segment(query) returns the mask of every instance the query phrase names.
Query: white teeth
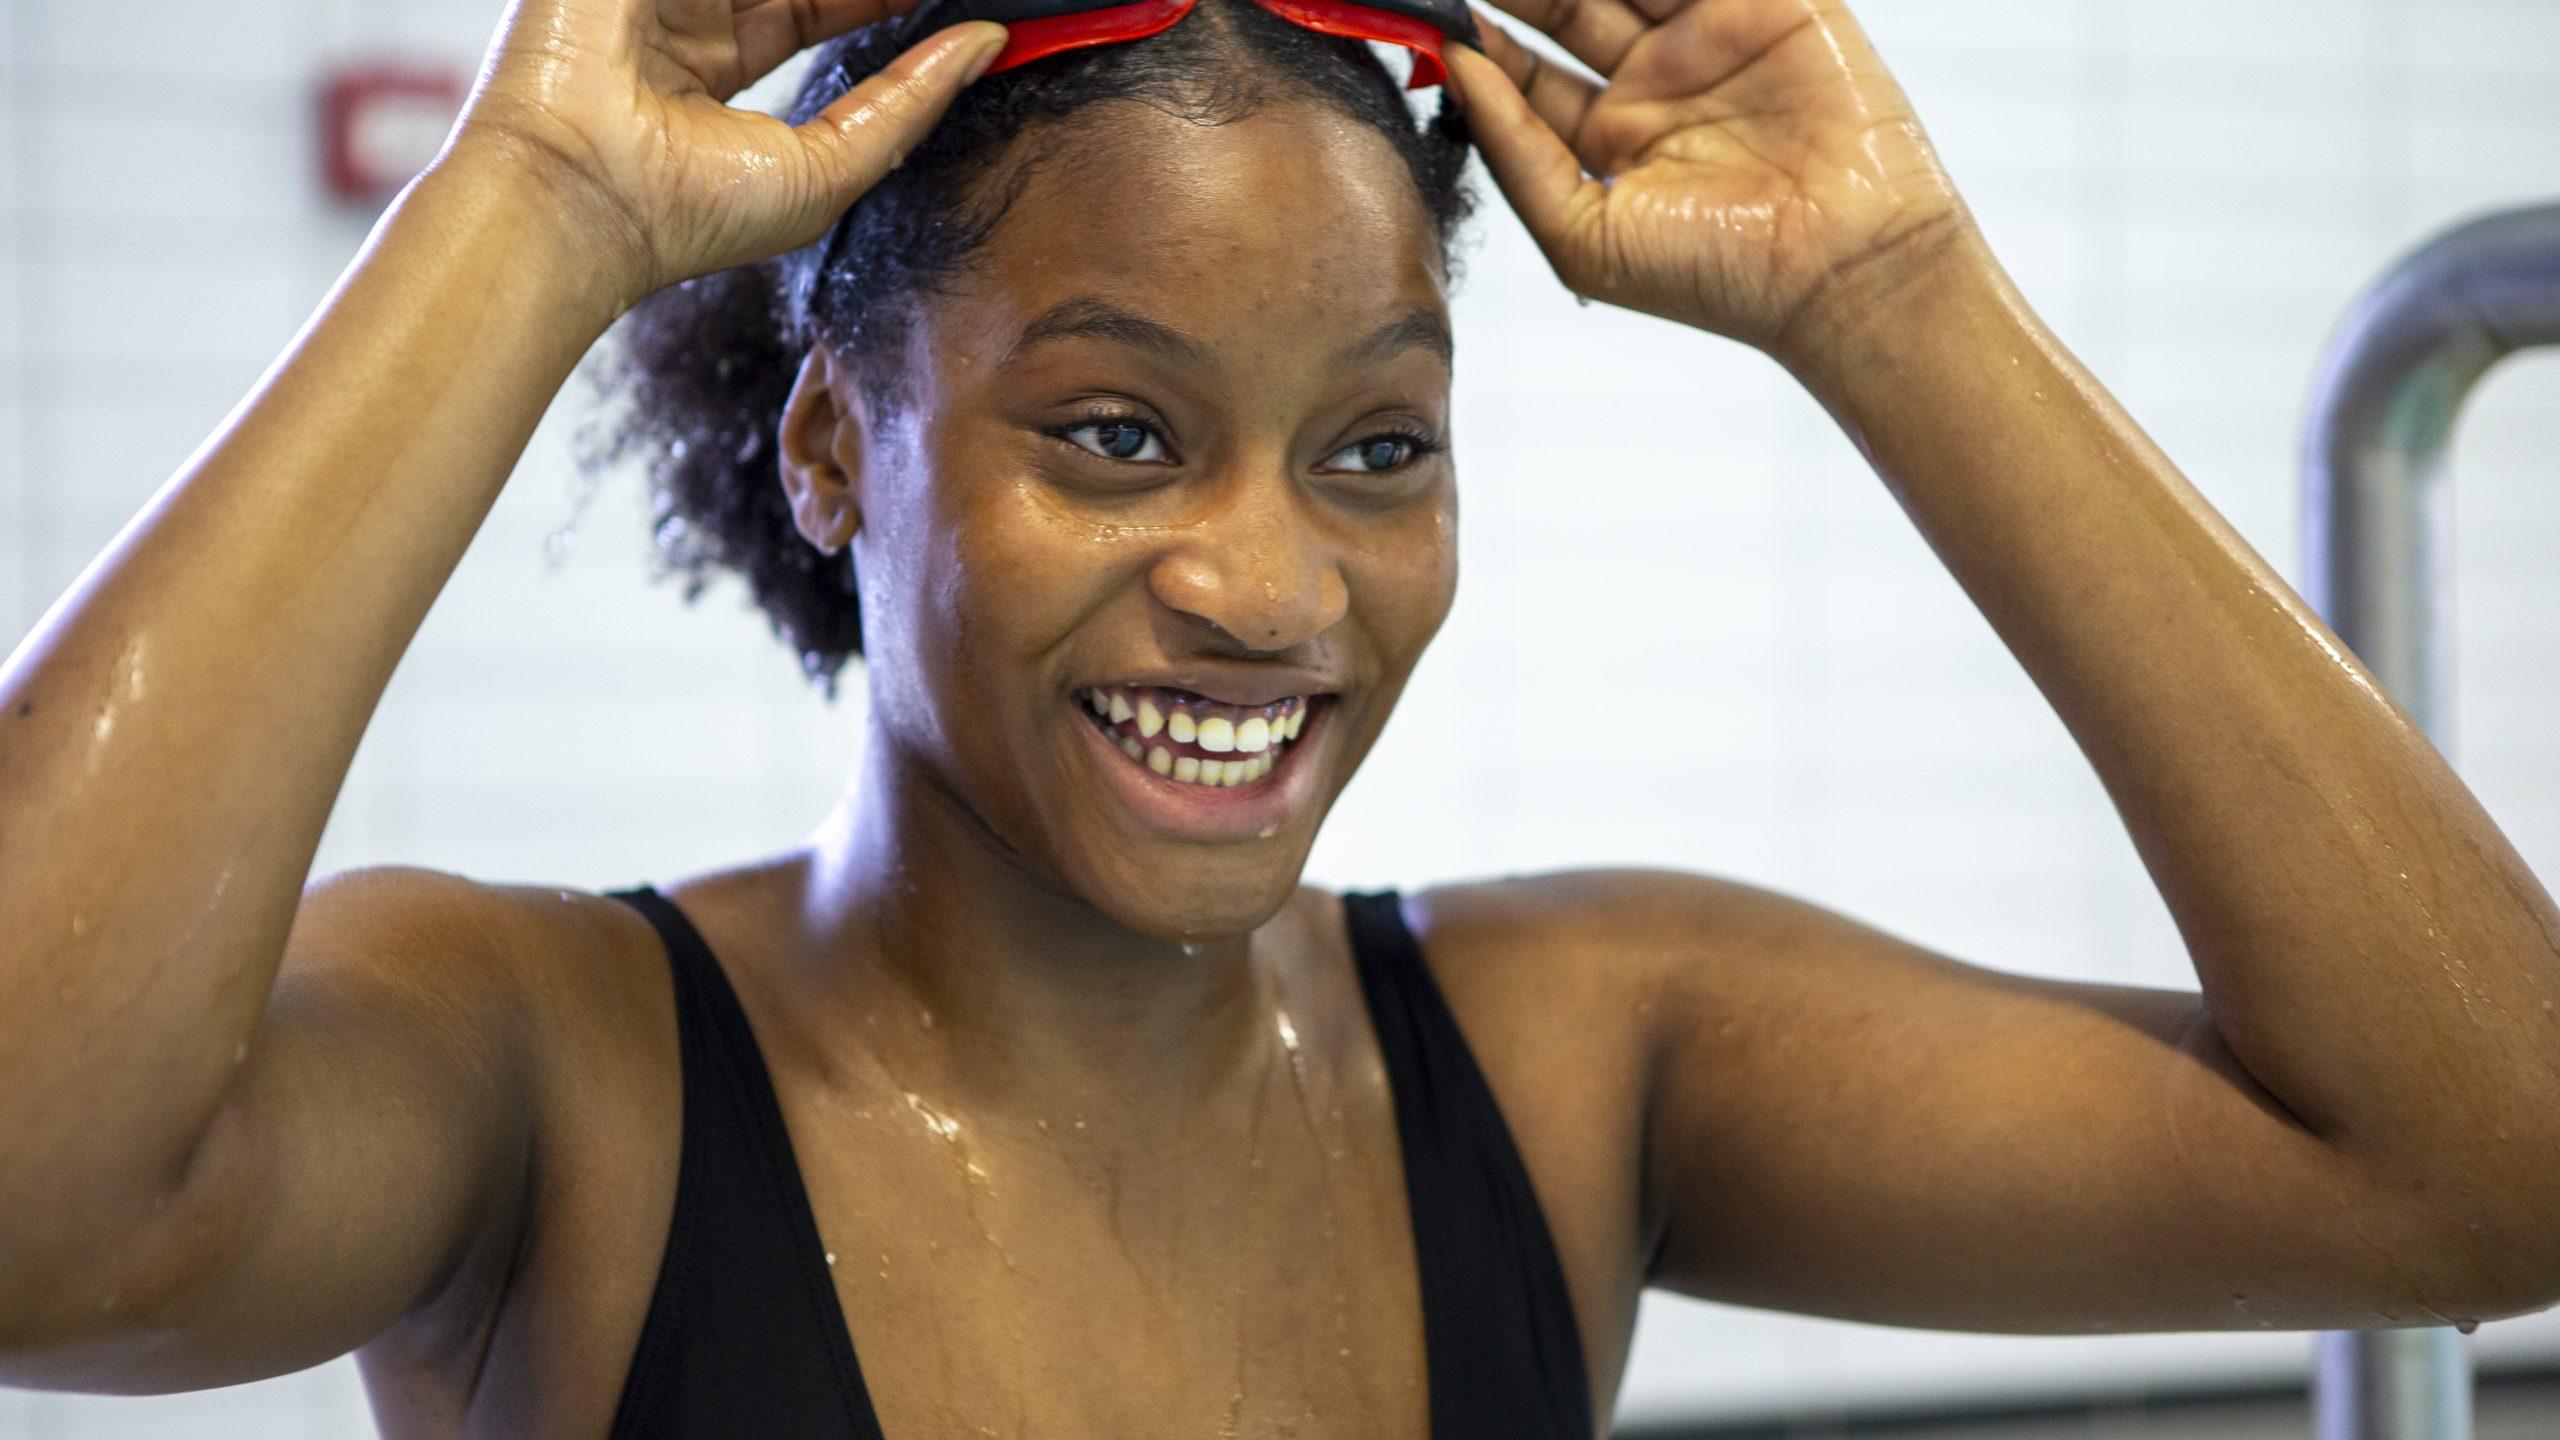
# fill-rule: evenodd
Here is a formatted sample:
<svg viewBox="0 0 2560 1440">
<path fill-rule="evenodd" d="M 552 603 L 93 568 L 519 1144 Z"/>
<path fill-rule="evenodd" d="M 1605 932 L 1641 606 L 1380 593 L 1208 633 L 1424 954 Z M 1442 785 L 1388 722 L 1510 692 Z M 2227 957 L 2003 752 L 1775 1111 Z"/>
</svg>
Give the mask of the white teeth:
<svg viewBox="0 0 2560 1440">
<path fill-rule="evenodd" d="M 1136 733 L 1106 732 L 1106 739 L 1151 772 L 1178 782 L 1222 788 L 1253 784 L 1274 771 L 1282 749 L 1302 731 L 1310 701 L 1296 696 L 1237 721 L 1226 715 L 1199 716 L 1182 704 L 1163 704 L 1151 692 L 1096 687 L 1079 692 L 1079 700 L 1109 727 L 1131 726 Z M 1221 758 L 1177 754 L 1173 747 L 1188 745 Z M 1163 743 L 1146 744 L 1161 736 Z"/>
</svg>

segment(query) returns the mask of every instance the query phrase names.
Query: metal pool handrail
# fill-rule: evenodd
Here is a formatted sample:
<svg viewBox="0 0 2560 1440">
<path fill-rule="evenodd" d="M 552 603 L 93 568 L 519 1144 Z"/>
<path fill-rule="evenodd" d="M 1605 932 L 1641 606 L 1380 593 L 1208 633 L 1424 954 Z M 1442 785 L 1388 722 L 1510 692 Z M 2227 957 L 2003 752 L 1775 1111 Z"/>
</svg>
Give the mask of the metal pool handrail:
<svg viewBox="0 0 2560 1440">
<path fill-rule="evenodd" d="M 2350 308 L 2317 369 L 2301 452 L 2302 594 L 2443 753 L 2450 757 L 2452 495 L 2446 456 L 2462 405 L 2486 372 L 2518 349 L 2560 344 L 2560 203 L 2490 214 L 2452 228 L 2402 258 Z M 2316 1343 L 2315 1405 L 2319 1440 L 2470 1440 L 2471 1380 L 2466 1347 L 2451 1327 L 2323 1332 Z"/>
</svg>

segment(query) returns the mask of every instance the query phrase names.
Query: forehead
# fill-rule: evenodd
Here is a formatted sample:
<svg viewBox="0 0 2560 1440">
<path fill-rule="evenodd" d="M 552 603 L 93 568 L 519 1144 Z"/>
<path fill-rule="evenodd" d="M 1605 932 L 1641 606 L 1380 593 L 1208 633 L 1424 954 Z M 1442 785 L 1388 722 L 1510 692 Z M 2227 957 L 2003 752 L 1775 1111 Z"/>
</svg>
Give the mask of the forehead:
<svg viewBox="0 0 2560 1440">
<path fill-rule="evenodd" d="M 1374 326 L 1382 313 L 1445 307 L 1438 240 L 1405 164 L 1385 136 L 1329 109 L 1301 103 L 1272 104 L 1226 124 L 1202 124 L 1132 102 L 1106 102 L 1068 123 L 970 265 L 959 293 L 979 301 L 979 322 L 1010 331 L 1059 300 L 1094 295 L 1194 335 L 1318 343 Z"/>
</svg>

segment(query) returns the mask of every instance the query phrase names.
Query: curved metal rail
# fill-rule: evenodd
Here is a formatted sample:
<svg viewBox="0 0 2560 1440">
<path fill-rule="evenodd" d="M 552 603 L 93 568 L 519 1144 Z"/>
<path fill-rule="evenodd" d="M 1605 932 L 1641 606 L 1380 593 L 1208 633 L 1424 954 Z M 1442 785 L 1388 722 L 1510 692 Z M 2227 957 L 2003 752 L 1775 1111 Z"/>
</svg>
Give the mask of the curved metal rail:
<svg viewBox="0 0 2560 1440">
<path fill-rule="evenodd" d="M 2450 758 L 2450 599 L 2452 514 L 2446 455 L 2462 405 L 2486 372 L 2518 349 L 2560 344 L 2560 203 L 2489 215 L 2452 228 L 2400 260 L 2349 310 L 2318 367 L 2301 451 L 2303 595 L 2421 728 Z M 2317 1338 L 2316 1406 L 2318 1440 L 2468 1440 L 2472 1433 L 2468 1352 L 2454 1329 L 2437 1328 L 2324 1332 Z"/>
</svg>

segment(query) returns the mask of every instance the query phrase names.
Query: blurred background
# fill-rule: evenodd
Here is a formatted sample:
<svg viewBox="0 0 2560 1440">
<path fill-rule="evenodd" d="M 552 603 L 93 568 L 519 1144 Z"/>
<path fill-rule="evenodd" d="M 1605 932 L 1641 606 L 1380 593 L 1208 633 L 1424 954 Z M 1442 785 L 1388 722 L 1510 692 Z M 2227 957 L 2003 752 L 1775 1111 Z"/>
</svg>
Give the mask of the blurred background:
<svg viewBox="0 0 2560 1440">
<path fill-rule="evenodd" d="M 1357 887 L 1610 862 L 1686 866 L 1796 892 L 1966 960 L 2048 976 L 2194 988 L 2178 937 L 2094 776 L 2051 711 L 1834 424 L 1770 361 L 1730 342 L 1569 299 L 1487 185 L 1458 316 L 1463 578 L 1458 608 L 1316 854 L 1311 879 Z M 2260 551 L 2298 585 L 2296 438 L 2314 358 L 2351 298 L 2398 253 L 2459 218 L 2560 195 L 2560 5 L 2530 0 L 1873 0 L 1858 8 L 2008 267 L 2054 328 Z M 11 645 L 255 383 L 361 246 L 381 201 L 433 147 L 502 10 L 497 0 L 163 0 L 117 6 L 0 0 L 0 633 Z M 388 691 L 336 811 L 319 865 L 417 862 L 490 879 L 608 887 L 730 863 L 789 845 L 824 811 L 853 762 L 862 696 L 825 705 L 733 588 L 691 605 L 651 578 L 635 473 L 584 484 L 569 457 L 594 397 L 573 379 Z M 1922 1333 L 1660 1299 L 1646 1308 L 1622 1408 L 1629 1428 L 1655 1434 L 2148 1437 L 2307 1435 L 2310 1335 L 2258 1332 L 2056 1338 Z M 2466 412 L 2457 443 L 2455 762 L 2540 874 L 2560 873 L 2560 356 L 2546 350 L 2496 370 Z M 373 1434 L 350 1362 L 234 1390 L 146 1400 L 0 1392 L 0 1440 L 356 1439 Z M 2560 1317 L 2487 1324 L 2473 1338 L 2483 1436 L 2560 1434 Z M 1565 739 L 1592 702 L 1663 717 L 1677 748 L 1612 756 Z M 741 99 L 775 109 L 797 66 Z"/>
</svg>

